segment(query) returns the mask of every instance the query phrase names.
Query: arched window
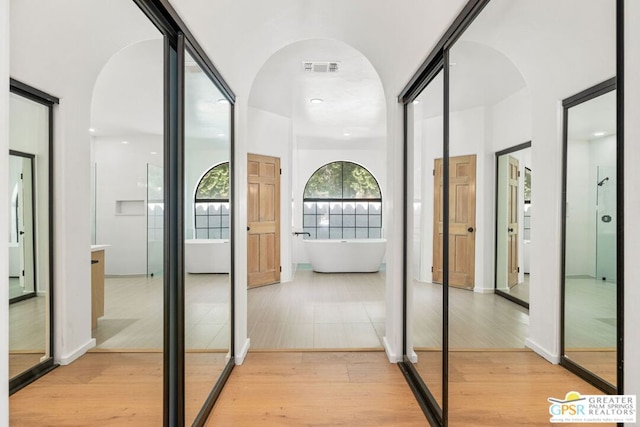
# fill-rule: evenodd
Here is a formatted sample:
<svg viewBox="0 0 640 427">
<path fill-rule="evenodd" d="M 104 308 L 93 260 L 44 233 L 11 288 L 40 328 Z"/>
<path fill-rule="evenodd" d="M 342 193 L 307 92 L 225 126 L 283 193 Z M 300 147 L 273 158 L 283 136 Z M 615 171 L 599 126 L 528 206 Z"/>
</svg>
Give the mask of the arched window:
<svg viewBox="0 0 640 427">
<path fill-rule="evenodd" d="M 196 188 L 194 204 L 195 230 L 195 239 L 229 239 L 229 162 L 224 162 L 217 165 L 208 170 L 201 179 Z"/>
<path fill-rule="evenodd" d="M 311 239 L 362 239 L 382 237 L 382 200 L 380 188 L 375 178 L 367 169 L 355 163 L 344 161 L 338 161 L 324 165 L 313 173 L 306 184 L 303 196 L 303 223 L 304 231 L 309 233 Z"/>
</svg>

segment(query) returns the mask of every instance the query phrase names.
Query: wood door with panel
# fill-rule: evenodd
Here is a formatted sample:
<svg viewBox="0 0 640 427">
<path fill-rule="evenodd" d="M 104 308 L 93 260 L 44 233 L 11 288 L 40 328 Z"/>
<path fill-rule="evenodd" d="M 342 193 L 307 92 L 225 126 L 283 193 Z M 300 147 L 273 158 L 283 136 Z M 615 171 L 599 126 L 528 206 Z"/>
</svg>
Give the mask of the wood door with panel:
<svg viewBox="0 0 640 427">
<path fill-rule="evenodd" d="M 247 251 L 248 287 L 251 288 L 280 282 L 280 159 L 262 155 L 248 154 L 247 229 Z"/>
<path fill-rule="evenodd" d="M 467 289 L 473 289 L 475 282 L 475 221 L 476 199 L 476 155 L 449 157 L 449 286 Z M 433 283 L 443 283 L 443 222 L 444 218 L 443 199 L 443 159 L 436 159 L 434 171 L 434 230 L 433 253 Z"/>
</svg>

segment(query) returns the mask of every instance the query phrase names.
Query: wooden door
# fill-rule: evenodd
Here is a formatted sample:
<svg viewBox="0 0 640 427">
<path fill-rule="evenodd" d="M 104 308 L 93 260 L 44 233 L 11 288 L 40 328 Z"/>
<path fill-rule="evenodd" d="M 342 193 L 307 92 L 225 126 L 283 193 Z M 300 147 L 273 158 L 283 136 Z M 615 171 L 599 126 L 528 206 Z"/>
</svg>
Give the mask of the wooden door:
<svg viewBox="0 0 640 427">
<path fill-rule="evenodd" d="M 248 287 L 251 288 L 280 282 L 280 159 L 261 155 L 248 154 L 248 185 L 247 198 L 248 238 L 247 242 Z"/>
<path fill-rule="evenodd" d="M 508 286 L 511 287 L 518 284 L 519 267 L 518 256 L 518 240 L 519 236 L 518 211 L 519 201 L 518 197 L 519 177 L 519 163 L 516 158 L 509 156 L 509 193 L 508 232 L 507 236 L 508 242 Z"/>
<path fill-rule="evenodd" d="M 475 216 L 476 194 L 476 155 L 450 157 L 449 163 L 449 285 L 467 289 L 473 289 L 475 281 Z M 433 282 L 442 283 L 443 277 L 443 159 L 436 159 L 434 174 L 434 226 L 433 259 Z"/>
</svg>

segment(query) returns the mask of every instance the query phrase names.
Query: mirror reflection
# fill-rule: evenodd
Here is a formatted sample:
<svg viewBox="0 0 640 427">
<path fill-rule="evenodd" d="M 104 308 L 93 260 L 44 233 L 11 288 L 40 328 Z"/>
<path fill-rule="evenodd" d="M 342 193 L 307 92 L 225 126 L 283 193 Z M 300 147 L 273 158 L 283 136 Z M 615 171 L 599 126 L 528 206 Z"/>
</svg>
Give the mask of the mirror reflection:
<svg viewBox="0 0 640 427">
<path fill-rule="evenodd" d="M 11 92 L 10 99 L 10 118 L 9 192 L 9 348 L 9 378 L 13 378 L 46 360 L 50 357 L 49 344 L 49 211 L 49 107 L 35 102 Z"/>
<path fill-rule="evenodd" d="M 185 364 L 186 422 L 191 423 L 204 403 L 230 357 L 230 276 L 231 260 L 230 237 L 230 177 L 231 105 L 203 71 L 198 63 L 187 53 L 185 63 L 185 176 L 184 208 L 185 228 L 184 256 L 185 274 Z"/>
<path fill-rule="evenodd" d="M 91 248 L 92 260 L 92 333 L 98 348 L 104 350 L 153 350 L 161 353 L 163 344 L 163 310 L 162 246 L 163 202 L 162 198 L 163 122 L 162 100 L 163 86 L 163 43 L 158 33 L 153 39 L 135 42 L 116 53 L 106 62 L 94 85 L 91 109 L 91 127 L 89 131 L 92 147 L 93 196 L 95 217 L 94 230 L 95 240 Z M 145 76 L 143 81 L 138 78 L 138 72 Z M 123 105 L 122 98 L 130 101 Z"/>
<path fill-rule="evenodd" d="M 531 265 L 531 227 L 533 210 L 531 203 L 531 147 L 513 150 L 497 156 L 496 217 L 496 291 L 511 297 L 519 301 L 528 309 Z"/>
<path fill-rule="evenodd" d="M 446 290 L 442 285 L 442 182 L 443 100 L 443 73 L 441 70 L 410 106 L 409 111 L 409 158 L 413 158 L 413 179 L 410 194 L 413 204 L 409 241 L 411 250 L 412 304 L 413 319 L 411 338 L 413 346 L 415 366 L 439 405 L 442 407 L 443 327 L 443 295 Z"/>
<path fill-rule="evenodd" d="M 616 90 L 611 91 L 569 108 L 567 114 L 566 194 L 565 275 L 564 299 L 565 303 L 564 346 L 566 358 L 590 371 L 612 385 L 616 385 L 617 367 L 616 349 L 617 323 L 616 298 L 617 267 L 616 244 L 616 144 Z"/>
</svg>

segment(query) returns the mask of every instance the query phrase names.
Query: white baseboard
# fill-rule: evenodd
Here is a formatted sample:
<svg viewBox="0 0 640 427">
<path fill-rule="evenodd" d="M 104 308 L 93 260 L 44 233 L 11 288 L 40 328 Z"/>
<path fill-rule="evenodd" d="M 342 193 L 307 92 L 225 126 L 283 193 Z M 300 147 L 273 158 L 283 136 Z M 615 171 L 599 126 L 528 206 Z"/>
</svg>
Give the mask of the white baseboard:
<svg viewBox="0 0 640 427">
<path fill-rule="evenodd" d="M 408 357 L 411 362 L 415 364 L 418 362 L 418 356 L 416 352 L 415 351 L 411 351 L 411 353 L 409 357 Z"/>
<path fill-rule="evenodd" d="M 247 338 L 240 352 L 236 353 L 235 358 L 235 364 L 238 365 L 242 365 L 245 359 L 249 349 L 250 345 L 250 340 L 251 339 Z"/>
<path fill-rule="evenodd" d="M 474 293 L 484 294 L 495 293 L 495 289 L 493 288 L 482 288 L 474 287 Z"/>
<path fill-rule="evenodd" d="M 384 348 L 390 363 L 397 363 L 402 361 L 402 360 L 401 356 L 398 356 L 391 348 L 391 347 L 388 342 L 386 337 L 383 337 L 383 346 Z"/>
<path fill-rule="evenodd" d="M 537 354 L 541 356 L 553 364 L 559 364 L 560 360 L 560 356 L 550 352 L 530 339 L 528 337 L 525 341 L 525 346 L 533 350 Z"/>
<path fill-rule="evenodd" d="M 86 353 L 87 351 L 96 346 L 96 339 L 92 338 L 85 344 L 69 354 L 60 358 L 58 362 L 61 365 L 67 365 L 71 363 Z"/>
</svg>

